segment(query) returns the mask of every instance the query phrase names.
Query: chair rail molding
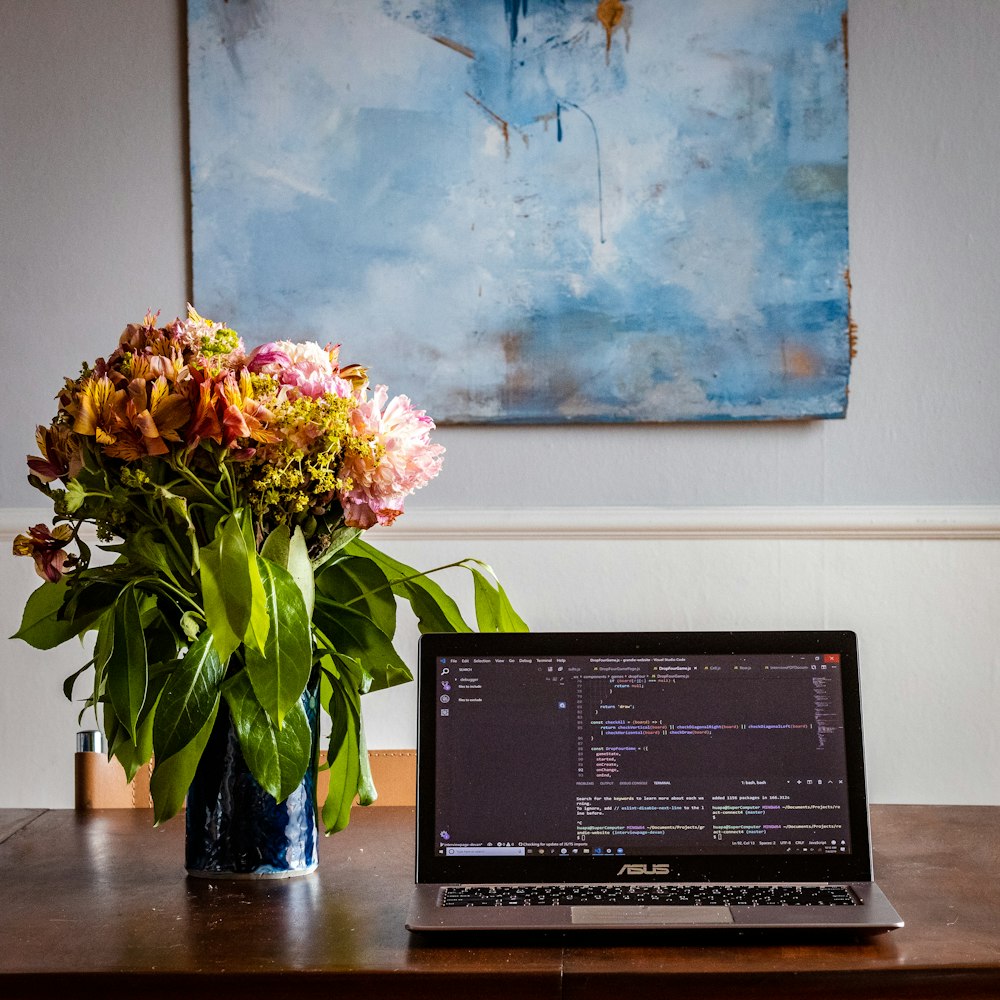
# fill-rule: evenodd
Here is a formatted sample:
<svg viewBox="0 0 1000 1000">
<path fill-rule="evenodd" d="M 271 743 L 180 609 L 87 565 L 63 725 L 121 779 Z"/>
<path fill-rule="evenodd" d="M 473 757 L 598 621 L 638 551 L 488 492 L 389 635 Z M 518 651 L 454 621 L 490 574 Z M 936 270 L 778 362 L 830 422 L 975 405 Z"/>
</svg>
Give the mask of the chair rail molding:
<svg viewBox="0 0 1000 1000">
<path fill-rule="evenodd" d="M 375 529 L 372 539 L 408 541 L 444 539 L 550 540 L 589 539 L 833 539 L 1000 540 L 1000 505 L 965 505 L 943 506 L 913 505 L 798 506 L 717 506 L 695 507 L 639 506 L 575 507 L 464 507 L 454 508 L 416 507 L 389 529 Z M 30 525 L 51 520 L 51 512 L 38 508 L 0 508 L 0 535 L 7 542 Z"/>
</svg>

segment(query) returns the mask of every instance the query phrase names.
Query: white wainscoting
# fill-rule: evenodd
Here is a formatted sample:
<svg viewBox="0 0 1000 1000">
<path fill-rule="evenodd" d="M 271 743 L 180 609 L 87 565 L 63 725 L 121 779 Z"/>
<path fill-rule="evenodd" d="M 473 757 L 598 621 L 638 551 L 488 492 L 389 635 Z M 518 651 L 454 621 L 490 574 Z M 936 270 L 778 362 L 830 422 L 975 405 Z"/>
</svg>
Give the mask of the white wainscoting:
<svg viewBox="0 0 1000 1000">
<path fill-rule="evenodd" d="M 423 509 L 416 507 L 392 528 L 369 532 L 368 540 L 421 570 L 473 555 L 492 564 L 519 611 L 535 630 L 625 630 L 852 628 L 860 637 L 870 793 L 875 802 L 1000 803 L 1000 740 L 997 735 L 1000 684 L 1000 507 L 880 507 Z M 87 659 L 76 643 L 43 653 L 14 640 L 3 646 L 4 697 L 0 701 L 0 807 L 71 806 L 73 739 L 78 709 L 62 698 L 61 681 Z M 415 686 L 409 685 L 365 697 L 369 744 L 374 747 L 412 747 L 415 742 Z M 0 581 L 4 635 L 17 630 L 24 600 L 38 582 L 27 559 L 11 559 Z M 47 517 L 41 510 L 0 510 L 0 537 L 7 552 L 15 533 Z M 438 579 L 468 607 L 471 595 L 464 572 L 449 569 Z M 411 661 L 417 633 L 401 613 L 400 649 Z"/>
</svg>

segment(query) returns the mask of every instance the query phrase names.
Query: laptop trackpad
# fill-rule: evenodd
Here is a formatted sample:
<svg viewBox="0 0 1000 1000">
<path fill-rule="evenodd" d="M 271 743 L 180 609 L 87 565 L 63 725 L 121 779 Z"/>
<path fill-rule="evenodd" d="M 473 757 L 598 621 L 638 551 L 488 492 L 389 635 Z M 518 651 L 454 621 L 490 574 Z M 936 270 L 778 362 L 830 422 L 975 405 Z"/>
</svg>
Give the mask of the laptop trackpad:
<svg viewBox="0 0 1000 1000">
<path fill-rule="evenodd" d="M 733 923 L 732 914 L 727 906 L 673 906 L 667 905 L 645 906 L 620 905 L 616 906 L 571 906 L 571 920 L 573 924 L 610 926 L 635 924 L 652 925 L 712 925 Z"/>
</svg>

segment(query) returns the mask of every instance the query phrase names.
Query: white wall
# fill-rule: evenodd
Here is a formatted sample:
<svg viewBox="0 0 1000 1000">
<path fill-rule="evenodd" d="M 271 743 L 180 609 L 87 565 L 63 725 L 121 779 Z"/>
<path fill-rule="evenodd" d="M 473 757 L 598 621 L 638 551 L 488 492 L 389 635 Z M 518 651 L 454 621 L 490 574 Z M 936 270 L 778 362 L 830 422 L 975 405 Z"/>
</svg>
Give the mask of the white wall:
<svg viewBox="0 0 1000 1000">
<path fill-rule="evenodd" d="M 422 564 L 473 553 L 491 561 L 535 628 L 854 627 L 861 635 L 872 791 L 880 800 L 1000 802 L 1000 751 L 993 727 L 1000 677 L 996 566 L 1000 536 L 1000 397 L 993 385 L 998 372 L 1000 149 L 1000 4 L 990 0 L 853 0 L 850 13 L 850 197 L 854 311 L 861 333 L 847 420 L 799 425 L 441 429 L 448 454 L 442 477 L 416 498 L 398 534 L 382 533 L 376 542 Z M 13 534 L 45 513 L 24 480 L 23 456 L 33 448 L 33 427 L 50 419 L 61 377 L 108 350 L 125 322 L 160 307 L 166 319 L 182 311 L 189 287 L 184 99 L 183 5 L 165 0 L 0 0 L 0 338 L 11 377 L 0 407 L 0 540 L 8 551 Z M 75 710 L 61 699 L 60 680 L 82 661 L 69 647 L 44 655 L 12 641 L 0 644 L 3 697 L 0 703 L 0 805 L 68 805 Z M 373 697 L 369 717 L 374 745 L 412 745 L 412 690 Z M 0 579 L 2 625 L 11 635 L 35 578 L 26 562 L 8 559 Z M 715 509 L 766 506 L 773 537 L 762 537 L 753 512 Z M 560 530 L 560 522 L 591 516 L 587 531 Z"/>
</svg>

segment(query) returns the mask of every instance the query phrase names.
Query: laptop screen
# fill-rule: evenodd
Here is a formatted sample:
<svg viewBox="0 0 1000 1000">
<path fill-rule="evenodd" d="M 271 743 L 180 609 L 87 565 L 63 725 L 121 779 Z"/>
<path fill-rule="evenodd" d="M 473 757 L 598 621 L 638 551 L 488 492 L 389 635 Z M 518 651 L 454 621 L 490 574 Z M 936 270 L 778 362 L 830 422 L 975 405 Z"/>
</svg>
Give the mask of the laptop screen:
<svg viewBox="0 0 1000 1000">
<path fill-rule="evenodd" d="M 436 868 L 488 873 L 538 868 L 553 876 L 567 862 L 574 871 L 608 872 L 645 873 L 663 857 L 692 871 L 746 871 L 748 860 L 757 871 L 841 870 L 846 859 L 867 858 L 867 830 L 860 767 L 860 722 L 853 634 L 826 633 L 708 633 L 625 635 L 602 634 L 424 637 L 421 641 L 421 855 L 434 857 Z M 433 730 L 432 752 L 428 753 L 425 726 Z"/>
</svg>

